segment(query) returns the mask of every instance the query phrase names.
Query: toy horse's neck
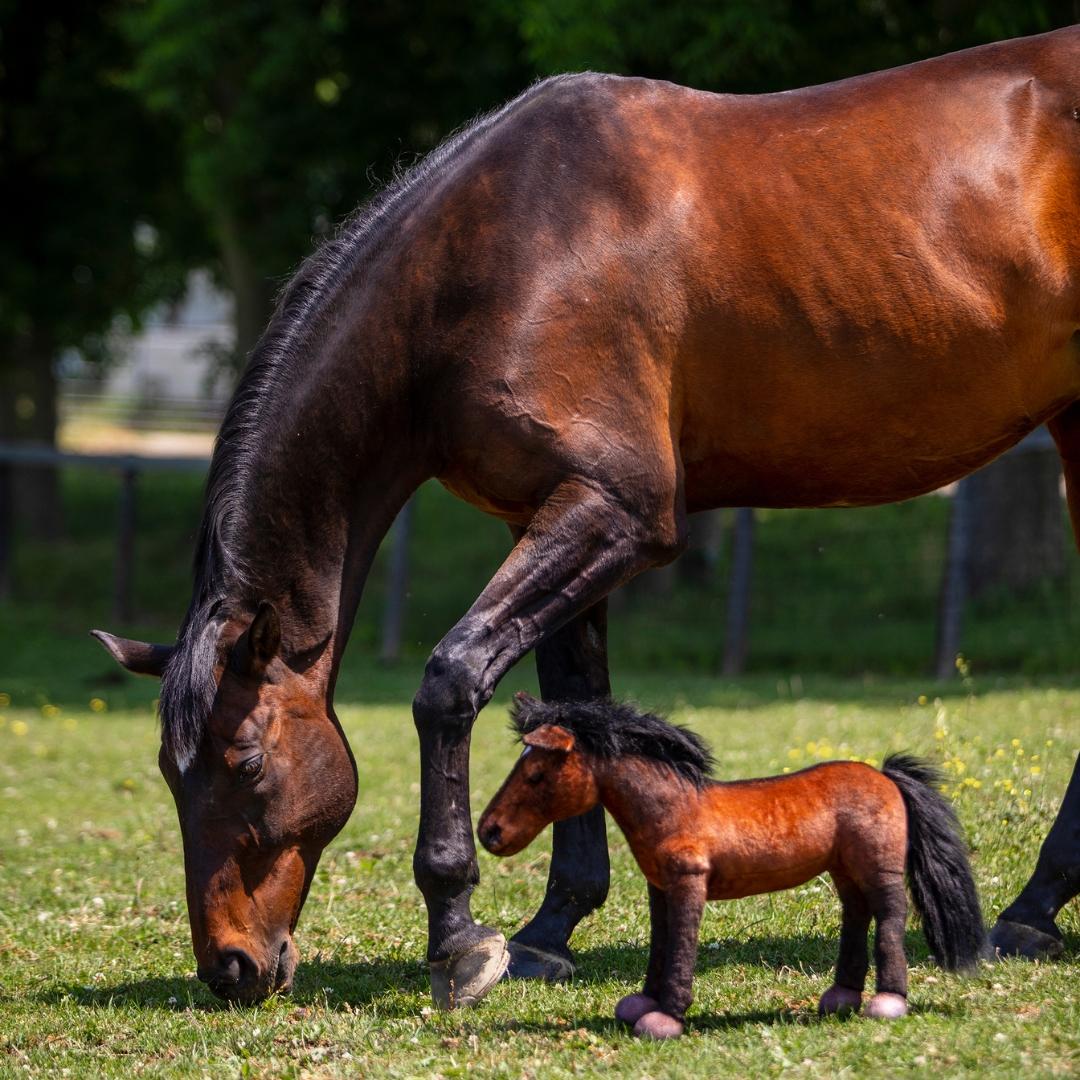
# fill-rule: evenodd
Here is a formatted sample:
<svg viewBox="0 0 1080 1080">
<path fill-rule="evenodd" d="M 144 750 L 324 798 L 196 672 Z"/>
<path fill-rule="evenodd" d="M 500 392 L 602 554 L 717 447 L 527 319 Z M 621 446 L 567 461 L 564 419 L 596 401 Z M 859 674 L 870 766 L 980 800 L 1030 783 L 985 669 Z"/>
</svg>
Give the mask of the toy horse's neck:
<svg viewBox="0 0 1080 1080">
<path fill-rule="evenodd" d="M 645 833 L 650 835 L 663 834 L 666 823 L 673 827 L 689 806 L 700 799 L 701 791 L 671 769 L 642 757 L 629 756 L 611 760 L 594 759 L 593 766 L 600 800 L 634 847 L 634 837 Z"/>
</svg>

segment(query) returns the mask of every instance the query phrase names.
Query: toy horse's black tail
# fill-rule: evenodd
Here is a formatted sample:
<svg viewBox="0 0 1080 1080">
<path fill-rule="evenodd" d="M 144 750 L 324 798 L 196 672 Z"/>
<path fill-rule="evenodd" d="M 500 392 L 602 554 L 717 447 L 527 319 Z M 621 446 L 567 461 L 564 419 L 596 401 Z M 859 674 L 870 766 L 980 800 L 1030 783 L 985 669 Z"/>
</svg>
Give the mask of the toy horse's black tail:
<svg viewBox="0 0 1080 1080">
<path fill-rule="evenodd" d="M 882 772 L 897 785 L 905 804 L 908 820 L 907 870 L 912 897 L 922 919 L 925 937 L 936 960 L 944 969 L 957 970 L 972 968 L 979 959 L 989 954 L 980 905 L 959 823 L 952 808 L 939 792 L 944 777 L 935 767 L 911 755 L 895 754 L 885 760 Z"/>
</svg>

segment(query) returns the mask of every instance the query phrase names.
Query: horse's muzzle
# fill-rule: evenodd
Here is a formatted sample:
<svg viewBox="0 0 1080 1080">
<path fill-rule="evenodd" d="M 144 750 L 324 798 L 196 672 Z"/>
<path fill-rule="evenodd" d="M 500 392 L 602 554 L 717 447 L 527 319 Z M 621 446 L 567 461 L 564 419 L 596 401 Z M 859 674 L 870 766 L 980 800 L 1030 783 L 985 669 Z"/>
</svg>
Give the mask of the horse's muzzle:
<svg viewBox="0 0 1080 1080">
<path fill-rule="evenodd" d="M 254 1004 L 276 993 L 290 992 L 296 965 L 296 950 L 287 936 L 279 947 L 271 964 L 263 971 L 247 952 L 241 949 L 231 949 L 220 954 L 216 966 L 199 967 L 197 974 L 200 981 L 204 982 L 214 995 L 223 1000 L 239 1004 Z"/>
</svg>

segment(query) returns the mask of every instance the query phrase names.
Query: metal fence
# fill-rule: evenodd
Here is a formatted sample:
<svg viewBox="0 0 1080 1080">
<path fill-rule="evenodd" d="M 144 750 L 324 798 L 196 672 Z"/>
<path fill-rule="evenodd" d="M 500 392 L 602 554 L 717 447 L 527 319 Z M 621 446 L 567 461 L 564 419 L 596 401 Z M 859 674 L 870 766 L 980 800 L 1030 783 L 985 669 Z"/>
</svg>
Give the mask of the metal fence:
<svg viewBox="0 0 1080 1080">
<path fill-rule="evenodd" d="M 209 463 L 207 458 L 70 453 L 43 446 L 0 444 L 0 600 L 11 597 L 15 534 L 12 506 L 14 468 L 61 468 L 75 466 L 112 472 L 119 477 L 112 601 L 113 615 L 121 623 L 130 621 L 133 613 L 133 575 L 139 477 L 144 473 L 165 472 L 205 473 Z M 939 679 L 954 676 L 956 655 L 961 651 L 973 540 L 970 478 L 959 483 L 952 492 L 944 563 L 939 583 L 933 668 Z M 729 577 L 721 671 L 730 676 L 744 670 L 749 656 L 754 569 L 758 527 L 755 511 L 743 508 L 736 512 L 727 564 Z M 410 500 L 396 521 L 388 542 L 387 583 L 379 630 L 379 657 L 391 662 L 400 655 L 407 600 L 414 500 Z M 1010 454 L 1055 453 L 1053 443 L 1045 429 L 1040 429 L 1011 450 Z"/>
</svg>

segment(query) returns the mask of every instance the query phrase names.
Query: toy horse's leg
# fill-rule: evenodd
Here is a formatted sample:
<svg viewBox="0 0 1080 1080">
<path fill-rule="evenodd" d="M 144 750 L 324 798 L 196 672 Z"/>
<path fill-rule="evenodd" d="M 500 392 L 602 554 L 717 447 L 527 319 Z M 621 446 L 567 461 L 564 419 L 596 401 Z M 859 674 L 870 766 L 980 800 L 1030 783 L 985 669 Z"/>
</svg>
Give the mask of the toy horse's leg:
<svg viewBox="0 0 1080 1080">
<path fill-rule="evenodd" d="M 554 824 L 548 884 L 544 900 L 535 917 L 510 940 L 510 977 L 539 978 L 559 982 L 573 976 L 574 964 L 567 942 L 578 923 L 606 900 L 610 873 L 604 811 L 599 805 L 583 816 Z M 592 698 L 610 695 L 606 643 L 606 599 L 599 602 L 537 646 L 535 653 L 541 693 L 545 701 Z"/>
<path fill-rule="evenodd" d="M 664 892 L 649 883 L 648 892 L 650 911 L 650 951 L 646 977 L 642 993 L 627 995 L 618 1002 L 615 1012 L 616 1020 L 633 1027 L 642 1016 L 659 1008 L 658 999 L 662 989 L 666 963 L 668 929 L 667 920 L 667 898 Z"/>
<path fill-rule="evenodd" d="M 850 878 L 834 871 L 832 875 L 842 906 L 842 917 L 839 955 L 834 983 L 824 994 L 819 1003 L 820 1015 L 854 1013 L 860 1009 L 868 968 L 867 934 L 871 916 L 869 907 L 861 891 Z"/>
<path fill-rule="evenodd" d="M 635 461 L 634 488 L 628 484 L 617 498 L 591 481 L 568 481 L 560 485 L 534 517 L 525 534 L 466 615 L 434 649 L 412 707 L 420 744 L 421 786 L 420 822 L 413 872 L 428 909 L 429 959 L 434 1000 L 441 1008 L 476 1003 L 502 976 L 510 959 L 504 938 L 496 930 L 474 923 L 468 901 L 479 876 L 472 833 L 469 794 L 469 740 L 474 719 L 508 669 L 536 645 L 644 568 L 669 562 L 685 544 L 685 520 L 672 460 Z"/>
<path fill-rule="evenodd" d="M 1018 897 L 1000 916 L 990 935 L 991 944 L 1003 955 L 1054 956 L 1062 952 L 1064 947 L 1055 919 L 1062 906 L 1080 893 L 1080 756 L 1078 756 L 1061 808 L 1042 846 L 1034 873 Z"/>
<path fill-rule="evenodd" d="M 685 1012 L 693 1000 L 692 985 L 697 956 L 700 925 L 707 894 L 707 874 L 686 874 L 669 885 L 664 894 L 666 898 L 666 945 L 663 976 L 658 985 L 657 1008 L 640 1016 L 634 1027 L 635 1034 L 644 1038 L 665 1039 L 677 1037 L 683 1033 Z"/>
<path fill-rule="evenodd" d="M 875 992 L 864 1012 L 867 1017 L 890 1019 L 904 1016 L 907 1011 L 908 970 L 904 947 L 904 936 L 907 918 L 907 900 L 902 873 L 890 882 L 887 877 L 868 896 L 871 911 L 875 920 Z"/>
</svg>

